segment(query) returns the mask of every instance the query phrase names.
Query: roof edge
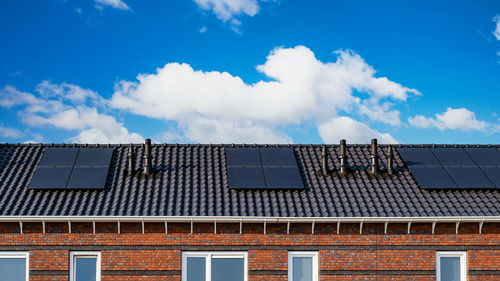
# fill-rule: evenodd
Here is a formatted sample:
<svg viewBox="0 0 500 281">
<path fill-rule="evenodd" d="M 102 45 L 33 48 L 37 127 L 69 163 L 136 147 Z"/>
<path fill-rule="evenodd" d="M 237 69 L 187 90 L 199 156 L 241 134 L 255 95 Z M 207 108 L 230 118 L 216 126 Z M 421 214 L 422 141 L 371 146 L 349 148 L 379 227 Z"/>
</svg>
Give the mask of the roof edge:
<svg viewBox="0 0 500 281">
<path fill-rule="evenodd" d="M 215 222 L 228 223 L 232 222 L 259 223 L 265 222 L 270 223 L 358 223 L 364 222 L 369 223 L 406 223 L 413 222 L 417 223 L 450 222 L 500 222 L 500 216 L 443 216 L 421 217 L 261 217 L 239 216 L 0 216 L 0 222 L 195 222 L 199 223 L 208 222 Z"/>
</svg>

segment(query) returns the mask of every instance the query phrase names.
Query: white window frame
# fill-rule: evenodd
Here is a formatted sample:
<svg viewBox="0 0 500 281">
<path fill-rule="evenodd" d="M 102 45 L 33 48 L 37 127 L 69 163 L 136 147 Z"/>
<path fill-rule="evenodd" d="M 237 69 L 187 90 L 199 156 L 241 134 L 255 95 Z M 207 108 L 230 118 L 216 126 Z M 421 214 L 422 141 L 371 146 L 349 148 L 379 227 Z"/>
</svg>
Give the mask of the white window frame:
<svg viewBox="0 0 500 281">
<path fill-rule="evenodd" d="M 441 252 L 437 252 L 436 257 L 436 280 L 439 281 L 441 280 L 441 276 L 440 259 L 442 257 L 459 257 L 460 259 L 460 272 L 461 280 L 459 281 L 466 281 L 467 279 L 467 256 L 465 251 L 449 251 L 445 252 L 443 251 Z"/>
<path fill-rule="evenodd" d="M 288 252 L 288 279 L 289 281 L 293 281 L 293 258 L 296 257 L 311 257 L 312 259 L 312 275 L 313 273 L 312 280 L 314 281 L 318 281 L 318 252 L 292 251 L 294 252 Z"/>
<path fill-rule="evenodd" d="M 5 258 L 5 259 L 10 258 L 21 258 L 25 259 L 26 268 L 25 269 L 25 280 L 29 281 L 29 252 L 27 251 L 21 251 L 17 252 L 0 252 L 0 259 Z"/>
<path fill-rule="evenodd" d="M 101 280 L 101 253 L 99 252 L 83 252 L 77 251 L 75 252 L 70 252 L 70 281 L 75 281 L 76 279 L 76 258 L 88 257 L 95 258 L 96 258 L 96 280 L 99 281 Z"/>
<path fill-rule="evenodd" d="M 244 262 L 244 281 L 248 281 L 248 252 L 220 252 L 215 251 L 211 252 L 182 252 L 182 281 L 187 281 L 187 257 L 205 257 L 205 265 L 206 281 L 211 281 L 211 264 L 212 258 L 243 258 Z"/>
</svg>

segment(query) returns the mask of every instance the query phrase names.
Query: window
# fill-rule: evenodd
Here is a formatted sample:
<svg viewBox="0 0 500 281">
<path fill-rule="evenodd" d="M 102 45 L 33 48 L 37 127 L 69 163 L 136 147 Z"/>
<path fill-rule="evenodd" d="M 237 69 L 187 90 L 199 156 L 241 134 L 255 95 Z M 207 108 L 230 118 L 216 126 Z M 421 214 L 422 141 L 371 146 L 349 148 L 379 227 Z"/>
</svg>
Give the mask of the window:
<svg viewBox="0 0 500 281">
<path fill-rule="evenodd" d="M 2 280 L 17 281 L 25 281 L 29 280 L 29 252 L 0 252 L 0 271 Z"/>
<path fill-rule="evenodd" d="M 247 281 L 247 252 L 184 252 L 182 258 L 182 281 Z"/>
<path fill-rule="evenodd" d="M 318 281 L 318 252 L 289 252 L 288 257 L 288 281 Z"/>
<path fill-rule="evenodd" d="M 70 257 L 70 281 L 100 281 L 100 252 L 71 252 Z"/>
<path fill-rule="evenodd" d="M 466 281 L 466 252 L 437 252 L 437 260 L 436 265 L 437 281 Z"/>
</svg>

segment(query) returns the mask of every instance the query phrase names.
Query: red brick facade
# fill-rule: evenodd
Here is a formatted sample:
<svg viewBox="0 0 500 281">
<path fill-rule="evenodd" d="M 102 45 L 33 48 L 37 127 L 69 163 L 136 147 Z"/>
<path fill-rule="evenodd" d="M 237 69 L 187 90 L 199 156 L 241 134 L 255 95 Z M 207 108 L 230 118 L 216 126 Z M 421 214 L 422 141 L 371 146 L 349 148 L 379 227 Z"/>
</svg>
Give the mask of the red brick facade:
<svg viewBox="0 0 500 281">
<path fill-rule="evenodd" d="M 162 223 L 146 223 L 143 235 L 141 223 L 121 223 L 120 232 L 116 223 L 97 223 L 94 235 L 92 223 L 72 223 L 72 233 L 68 233 L 68 225 L 63 223 L 46 223 L 46 233 L 42 233 L 42 223 L 23 223 L 23 234 L 19 233 L 19 224 L 3 222 L 0 226 L 0 251 L 30 251 L 30 280 L 69 280 L 69 259 L 71 251 L 101 251 L 101 280 L 181 280 L 181 259 L 183 251 L 246 251 L 248 255 L 248 280 L 287 280 L 288 251 L 319 251 L 319 280 L 435 280 L 436 251 L 467 251 L 468 280 L 500 280 L 500 223 L 483 224 L 482 234 L 478 234 L 478 224 L 460 224 L 459 233 L 455 233 L 455 224 L 436 224 L 435 234 L 431 234 L 432 224 L 413 224 L 408 235 L 407 224 L 389 224 L 385 235 L 384 224 L 365 224 L 360 235 L 360 224 L 341 224 L 339 235 L 336 224 L 316 224 L 312 235 L 312 224 L 292 224 L 287 235 L 287 224 L 266 224 L 266 235 L 263 224 L 243 224 L 241 235 L 239 224 L 219 223 L 215 234 L 214 224 L 195 223 L 191 234 L 191 223 L 173 223 L 168 225 L 168 235 Z"/>
</svg>

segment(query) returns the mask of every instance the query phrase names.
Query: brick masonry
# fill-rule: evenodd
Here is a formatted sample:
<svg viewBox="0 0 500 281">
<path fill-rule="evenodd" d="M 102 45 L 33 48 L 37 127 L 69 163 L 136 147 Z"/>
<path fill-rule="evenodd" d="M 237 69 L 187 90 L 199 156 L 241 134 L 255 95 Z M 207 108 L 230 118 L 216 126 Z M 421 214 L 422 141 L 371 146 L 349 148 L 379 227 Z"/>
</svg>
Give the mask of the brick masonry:
<svg viewBox="0 0 500 281">
<path fill-rule="evenodd" d="M 384 235 L 384 224 L 363 224 L 363 234 L 359 234 L 360 224 L 342 224 L 338 235 L 336 224 L 316 224 L 312 235 L 312 224 L 291 224 L 289 235 L 285 224 L 266 224 L 266 235 L 263 224 L 243 224 L 241 235 L 239 224 L 219 223 L 215 234 L 215 224 L 193 223 L 193 234 L 189 223 L 171 223 L 166 234 L 164 224 L 146 223 L 143 235 L 141 223 L 121 223 L 119 234 L 117 223 L 97 223 L 94 235 L 92 223 L 72 223 L 72 233 L 68 233 L 68 224 L 46 223 L 45 234 L 41 223 L 24 223 L 21 235 L 18 223 L 0 223 L 0 251 L 30 251 L 30 280 L 69 280 L 69 259 L 71 251 L 101 251 L 102 280 L 181 280 L 181 259 L 183 251 L 248 251 L 248 281 L 267 280 L 287 280 L 288 251 L 319 251 L 320 280 L 435 280 L 435 267 L 436 251 L 467 251 L 468 274 L 469 280 L 500 280 L 500 223 L 484 224 L 482 234 L 478 234 L 478 224 L 460 224 L 459 233 L 455 234 L 455 224 L 436 224 L 435 234 L 431 234 L 432 224 L 413 224 L 409 235 L 406 224 L 390 224 Z"/>
</svg>

